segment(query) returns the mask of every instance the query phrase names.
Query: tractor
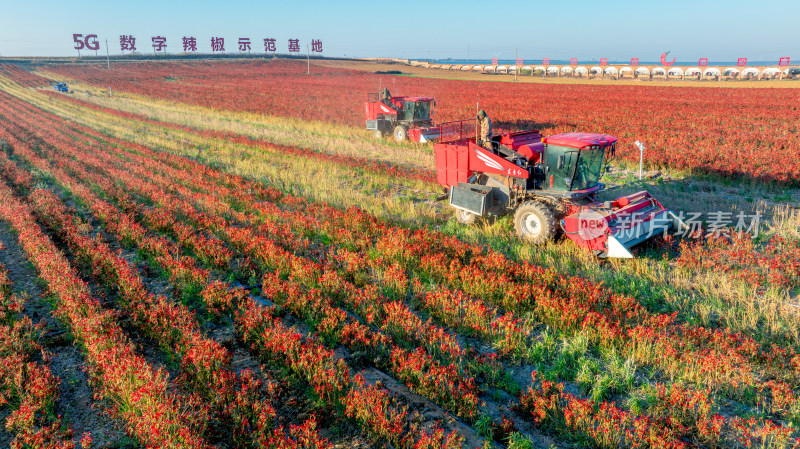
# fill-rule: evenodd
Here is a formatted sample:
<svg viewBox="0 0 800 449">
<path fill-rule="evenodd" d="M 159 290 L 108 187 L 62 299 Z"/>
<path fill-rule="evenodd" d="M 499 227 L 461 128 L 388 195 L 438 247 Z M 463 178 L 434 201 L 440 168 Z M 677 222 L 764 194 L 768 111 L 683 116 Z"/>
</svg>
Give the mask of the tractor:
<svg viewBox="0 0 800 449">
<path fill-rule="evenodd" d="M 479 217 L 513 214 L 514 229 L 520 238 L 533 244 L 540 244 L 554 239 L 559 231 L 580 246 L 600 257 L 632 258 L 631 247 L 675 228 L 682 229 L 687 226 L 676 214 L 665 208 L 646 191 L 604 202 L 598 201 L 597 194 L 605 189 L 605 185 L 599 182 L 604 168 L 615 155 L 617 138 L 609 135 L 588 133 L 566 133 L 545 137 L 536 130 L 493 135 L 488 143 L 477 140 L 477 123 L 473 135 L 463 130 L 472 126 L 468 120 L 440 124 L 442 129 L 451 129 L 434 145 L 437 182 L 445 188 L 458 222 L 471 225 Z"/>
<path fill-rule="evenodd" d="M 67 83 L 63 82 L 61 82 L 56 84 L 55 83 L 54 87 L 56 91 L 67 93 L 68 92 L 68 88 Z"/>
<path fill-rule="evenodd" d="M 415 142 L 425 143 L 439 136 L 439 128 L 432 126 L 432 108 L 435 104 L 434 98 L 428 97 L 393 96 L 390 101 L 398 110 L 392 108 L 380 101 L 378 93 L 369 93 L 366 105 L 366 129 L 374 131 L 376 138 L 381 138 L 385 135 L 391 134 L 399 142 L 409 139 Z"/>
</svg>

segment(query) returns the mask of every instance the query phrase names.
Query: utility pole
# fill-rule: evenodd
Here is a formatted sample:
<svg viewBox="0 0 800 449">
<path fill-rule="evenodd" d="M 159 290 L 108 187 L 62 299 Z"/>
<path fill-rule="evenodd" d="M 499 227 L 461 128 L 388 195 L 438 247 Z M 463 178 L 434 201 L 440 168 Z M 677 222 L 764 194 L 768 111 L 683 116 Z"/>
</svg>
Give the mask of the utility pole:
<svg viewBox="0 0 800 449">
<path fill-rule="evenodd" d="M 105 42 L 107 53 L 107 69 L 110 70 L 110 58 L 108 45 L 108 41 L 106 38 Z"/>
</svg>

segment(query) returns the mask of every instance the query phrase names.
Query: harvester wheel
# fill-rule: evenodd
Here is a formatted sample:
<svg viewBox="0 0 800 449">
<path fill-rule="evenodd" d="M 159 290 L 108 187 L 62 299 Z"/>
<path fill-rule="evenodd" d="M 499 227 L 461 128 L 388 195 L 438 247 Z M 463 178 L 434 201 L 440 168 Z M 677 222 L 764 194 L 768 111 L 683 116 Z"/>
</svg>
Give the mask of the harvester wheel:
<svg viewBox="0 0 800 449">
<path fill-rule="evenodd" d="M 455 215 L 458 223 L 466 225 L 470 225 L 474 224 L 478 216 L 476 214 L 460 209 L 455 209 Z"/>
<path fill-rule="evenodd" d="M 541 244 L 553 239 L 556 229 L 556 222 L 552 211 L 547 205 L 541 202 L 534 201 L 530 201 L 521 205 L 516 211 L 514 217 L 514 226 L 517 233 L 520 238 L 532 244 Z"/>
<path fill-rule="evenodd" d="M 377 128 L 374 132 L 374 136 L 377 140 L 381 140 L 383 137 L 384 136 L 382 131 L 378 129 Z"/>
<path fill-rule="evenodd" d="M 407 139 L 407 131 L 405 127 L 401 125 L 397 125 L 394 129 L 393 134 L 396 141 L 401 142 Z"/>
</svg>

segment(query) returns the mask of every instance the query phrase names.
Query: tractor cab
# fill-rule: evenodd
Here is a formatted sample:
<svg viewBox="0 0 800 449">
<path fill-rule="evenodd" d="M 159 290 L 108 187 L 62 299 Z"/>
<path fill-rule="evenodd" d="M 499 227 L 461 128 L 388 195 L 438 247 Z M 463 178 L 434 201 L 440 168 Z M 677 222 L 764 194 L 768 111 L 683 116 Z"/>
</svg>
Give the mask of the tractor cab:
<svg viewBox="0 0 800 449">
<path fill-rule="evenodd" d="M 433 99 L 429 97 L 396 97 L 392 100 L 396 103 L 402 103 L 401 108 L 397 115 L 397 120 L 401 122 L 411 123 L 423 125 L 427 125 L 431 123 L 431 115 Z"/>
<path fill-rule="evenodd" d="M 611 158 L 615 153 L 617 138 L 601 134 L 577 133 L 566 133 L 543 138 L 544 143 L 542 159 L 542 173 L 544 177 L 543 189 L 570 192 L 571 197 L 580 196 L 581 193 L 591 193 L 602 190 L 603 186 L 600 182 L 604 162 L 607 158 Z"/>
<path fill-rule="evenodd" d="M 439 129 L 432 126 L 432 108 L 435 104 L 434 98 L 430 97 L 391 96 L 391 105 L 385 104 L 381 101 L 378 93 L 369 93 L 366 105 L 366 129 L 374 131 L 376 138 L 381 138 L 385 135 L 392 134 L 397 141 L 403 141 L 409 138 L 413 141 L 423 143 L 436 138 L 439 133 Z"/>
</svg>

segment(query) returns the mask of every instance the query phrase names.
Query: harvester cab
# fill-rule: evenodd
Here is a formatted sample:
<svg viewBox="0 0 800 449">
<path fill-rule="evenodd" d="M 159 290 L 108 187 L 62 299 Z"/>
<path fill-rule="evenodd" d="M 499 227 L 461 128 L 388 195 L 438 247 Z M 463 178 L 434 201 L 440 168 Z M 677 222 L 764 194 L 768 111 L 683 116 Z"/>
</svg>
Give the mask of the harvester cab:
<svg viewBox="0 0 800 449">
<path fill-rule="evenodd" d="M 439 134 L 438 128 L 432 126 L 432 114 L 435 103 L 434 99 L 430 97 L 417 97 L 395 96 L 389 100 L 394 108 L 379 100 L 379 93 L 369 93 L 366 105 L 366 129 L 374 131 L 376 138 L 383 138 L 383 136 L 391 134 L 398 141 L 410 140 L 423 143 L 429 141 Z"/>
<path fill-rule="evenodd" d="M 513 214 L 515 231 L 520 238 L 534 244 L 540 244 L 553 239 L 559 229 L 577 244 L 601 257 L 632 258 L 630 247 L 664 233 L 673 228 L 686 226 L 677 215 L 665 208 L 646 191 L 606 202 L 597 201 L 597 194 L 606 188 L 600 181 L 604 167 L 615 154 L 617 138 L 609 135 L 588 133 L 568 133 L 544 137 L 537 131 L 524 131 L 493 136 L 491 150 L 476 144 L 477 128 L 474 136 L 466 136 L 462 132 L 459 138 L 443 138 L 434 146 L 437 170 L 437 182 L 448 189 L 450 205 L 455 208 L 457 221 L 466 224 L 472 224 L 479 216 Z M 464 128 L 465 121 L 440 124 L 443 130 L 458 122 L 457 128 Z"/>
<path fill-rule="evenodd" d="M 611 136 L 570 133 L 544 138 L 545 145 L 540 155 L 541 171 L 533 177 L 534 184 L 544 182 L 548 190 L 567 192 L 588 192 L 592 195 L 605 187 L 599 182 L 605 160 L 614 156 L 616 148 L 616 138 Z M 601 186 L 598 190 L 591 190 L 597 186 Z"/>
<path fill-rule="evenodd" d="M 56 91 L 63 92 L 65 93 L 68 92 L 68 88 L 67 83 L 63 82 L 62 82 L 55 84 L 55 86 L 54 87 Z"/>
</svg>

